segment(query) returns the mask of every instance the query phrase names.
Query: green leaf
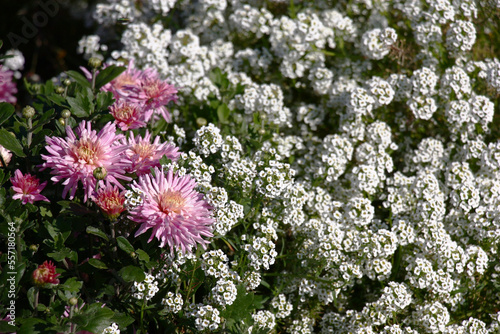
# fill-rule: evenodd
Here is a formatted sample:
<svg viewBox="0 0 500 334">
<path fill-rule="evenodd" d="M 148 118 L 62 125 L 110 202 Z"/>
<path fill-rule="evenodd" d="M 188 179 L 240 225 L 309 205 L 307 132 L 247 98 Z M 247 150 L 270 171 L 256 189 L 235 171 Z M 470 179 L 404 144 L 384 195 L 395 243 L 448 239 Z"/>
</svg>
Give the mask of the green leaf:
<svg viewBox="0 0 500 334">
<path fill-rule="evenodd" d="M 88 226 L 86 230 L 87 233 L 95 235 L 107 241 L 109 241 L 109 239 L 107 235 L 102 231 L 99 229 L 92 226 Z"/>
<path fill-rule="evenodd" d="M 217 109 L 217 113 L 219 120 L 222 124 L 227 124 L 229 119 L 230 111 L 230 110 L 226 104 L 221 104 Z"/>
<path fill-rule="evenodd" d="M 53 109 L 51 109 L 47 111 L 43 113 L 43 114 L 40 118 L 34 125 L 32 129 L 33 130 L 51 121 L 53 114 L 54 116 L 55 110 Z"/>
<path fill-rule="evenodd" d="M 84 87 L 86 87 L 90 88 L 91 86 L 91 84 L 89 80 L 83 75 L 75 71 L 67 71 L 66 74 L 72 79 L 80 85 Z"/>
<path fill-rule="evenodd" d="M 73 257 L 73 251 L 70 249 L 66 247 L 65 247 L 60 250 L 55 252 L 49 253 L 47 255 L 52 258 L 56 261 L 59 262 L 65 259 L 65 258 L 69 258 Z"/>
<path fill-rule="evenodd" d="M 119 274 L 123 279 L 124 281 L 129 282 L 134 282 L 132 281 L 140 282 L 144 281 L 145 277 L 145 275 L 142 269 L 138 267 L 131 265 L 120 269 Z"/>
<path fill-rule="evenodd" d="M 225 310 L 221 312 L 221 316 L 228 320 L 228 327 L 233 326 L 239 322 L 244 321 L 249 324 L 250 319 L 250 315 L 257 309 L 262 308 L 262 296 L 257 296 L 251 292 L 247 293 L 244 284 L 237 285 L 237 297 L 233 304 L 229 306 Z"/>
<path fill-rule="evenodd" d="M 107 327 L 111 324 L 114 313 L 112 310 L 106 307 L 101 307 L 101 304 L 96 303 L 91 305 L 80 314 L 77 315 L 72 318 L 73 322 L 78 325 L 77 331 L 81 331 L 85 330 L 94 333 L 100 333 Z"/>
<path fill-rule="evenodd" d="M 7 120 L 14 114 L 15 110 L 13 105 L 9 103 L 5 102 L 1 102 L 3 103 L 0 103 L 0 125 L 4 123 Z"/>
<path fill-rule="evenodd" d="M 134 322 L 134 319 L 130 316 L 126 314 L 115 312 L 111 322 L 114 323 L 115 323 L 121 328 L 126 328 Z"/>
<path fill-rule="evenodd" d="M 99 111 L 105 110 L 114 102 L 114 98 L 112 93 L 110 92 L 99 92 L 97 95 L 96 99 L 97 103 L 97 110 L 101 110 Z"/>
<path fill-rule="evenodd" d="M 107 265 L 102 261 L 94 258 L 90 258 L 88 262 L 89 262 L 90 265 L 98 269 L 108 269 Z"/>
<path fill-rule="evenodd" d="M 119 236 L 116 240 L 119 248 L 129 254 L 135 251 L 133 247 L 127 239 L 122 236 Z"/>
<path fill-rule="evenodd" d="M 70 105 L 72 114 L 75 116 L 80 117 L 86 117 L 90 116 L 90 112 L 89 112 L 86 104 L 83 99 L 84 99 L 81 94 L 78 94 L 76 98 L 71 97 L 67 97 L 67 100 Z"/>
<path fill-rule="evenodd" d="M 148 254 L 144 251 L 142 249 L 138 249 L 135 251 L 138 256 L 138 257 L 141 261 L 148 262 L 149 262 L 150 258 Z"/>
<path fill-rule="evenodd" d="M 6 321 L 0 321 L 0 333 L 16 333 L 18 329 L 17 327 L 11 325 Z"/>
<path fill-rule="evenodd" d="M 97 76 L 95 86 L 96 90 L 100 89 L 101 87 L 110 82 L 117 77 L 123 72 L 127 69 L 127 68 L 114 65 L 112 65 L 107 67 L 101 71 L 99 73 Z"/>
<path fill-rule="evenodd" d="M 11 151 L 15 154 L 20 157 L 26 157 L 26 156 L 23 151 L 23 149 L 21 145 L 14 135 L 13 135 L 8 131 L 4 128 L 3 128 L 1 129 L 0 130 L 0 145 L 1 145 L 5 148 Z"/>
<path fill-rule="evenodd" d="M 76 277 L 71 277 L 64 282 L 64 284 L 61 284 L 60 287 L 64 289 L 66 291 L 71 293 L 75 293 L 79 292 L 83 285 L 83 282 L 79 281 L 77 281 Z"/>
<path fill-rule="evenodd" d="M 35 287 L 31 287 L 28 291 L 27 294 L 28 300 L 30 305 L 32 309 L 34 309 L 35 293 Z"/>
</svg>

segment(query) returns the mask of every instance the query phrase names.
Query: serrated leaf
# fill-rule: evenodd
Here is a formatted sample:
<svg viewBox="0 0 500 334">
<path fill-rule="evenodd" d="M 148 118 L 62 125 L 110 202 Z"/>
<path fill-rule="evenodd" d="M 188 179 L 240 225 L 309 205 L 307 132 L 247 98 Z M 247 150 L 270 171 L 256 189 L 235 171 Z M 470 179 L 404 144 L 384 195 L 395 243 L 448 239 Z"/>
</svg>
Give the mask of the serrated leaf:
<svg viewBox="0 0 500 334">
<path fill-rule="evenodd" d="M 91 305 L 80 314 L 73 317 L 72 321 L 78 325 L 77 331 L 81 331 L 85 330 L 94 333 L 101 333 L 104 329 L 110 325 L 112 317 L 114 316 L 114 312 L 110 309 L 106 307 L 101 307 L 101 305 L 96 303 Z"/>
<path fill-rule="evenodd" d="M 88 262 L 89 262 L 90 265 L 98 269 L 108 269 L 107 265 L 102 261 L 94 258 L 90 258 Z"/>
<path fill-rule="evenodd" d="M 15 154 L 20 157 L 26 157 L 26 156 L 23 151 L 23 149 L 21 145 L 14 135 L 13 135 L 8 131 L 6 129 L 2 128 L 1 130 L 0 128 L 0 145 L 1 145 L 5 148 L 11 151 Z"/>
<path fill-rule="evenodd" d="M 32 131 L 37 128 L 51 121 L 53 114 L 54 116 L 55 110 L 53 109 L 51 109 L 43 113 L 39 120 L 37 120 L 36 124 L 33 125 Z"/>
<path fill-rule="evenodd" d="M 96 78 L 95 87 L 98 91 L 102 86 L 110 82 L 117 77 L 123 72 L 127 69 L 126 68 L 121 66 L 111 65 L 100 71 Z"/>
<path fill-rule="evenodd" d="M 67 97 L 67 100 L 70 105 L 72 114 L 75 116 L 80 117 L 86 117 L 90 116 L 90 113 L 86 106 L 84 101 L 82 95 L 78 94 L 76 98 L 71 97 Z"/>
<path fill-rule="evenodd" d="M 109 239 L 107 235 L 102 231 L 99 229 L 92 226 L 88 226 L 86 229 L 86 231 L 87 233 L 95 235 L 107 241 L 109 241 Z"/>
<path fill-rule="evenodd" d="M 47 255 L 52 258 L 56 261 L 58 262 L 63 260 L 63 259 L 72 257 L 72 250 L 66 247 L 58 251 L 49 253 Z"/>
<path fill-rule="evenodd" d="M 4 123 L 7 120 L 14 114 L 15 110 L 13 105 L 9 103 L 5 102 L 1 102 L 3 103 L 0 103 L 0 125 Z"/>
<path fill-rule="evenodd" d="M 80 85 L 84 87 L 86 87 L 90 88 L 91 86 L 91 84 L 89 80 L 83 75 L 75 71 L 67 71 L 66 74 L 72 79 Z"/>
<path fill-rule="evenodd" d="M 135 251 L 133 247 L 127 239 L 122 236 L 119 236 L 116 240 L 119 248 L 129 254 Z"/>
<path fill-rule="evenodd" d="M 144 281 L 145 277 L 145 275 L 142 269 L 138 267 L 131 265 L 120 269 L 119 274 L 123 279 L 124 281 L 129 282 L 134 282 L 132 281 L 140 282 Z"/>
<path fill-rule="evenodd" d="M 110 92 L 99 92 L 97 95 L 96 99 L 97 103 L 97 110 L 102 111 L 102 110 L 106 110 L 113 102 L 114 100 L 113 94 Z"/>
<path fill-rule="evenodd" d="M 71 293 L 75 293 L 79 292 L 83 285 L 83 282 L 81 281 L 77 281 L 76 277 L 72 277 L 68 279 L 64 282 L 64 283 L 60 285 L 64 290 L 69 292 Z"/>
</svg>

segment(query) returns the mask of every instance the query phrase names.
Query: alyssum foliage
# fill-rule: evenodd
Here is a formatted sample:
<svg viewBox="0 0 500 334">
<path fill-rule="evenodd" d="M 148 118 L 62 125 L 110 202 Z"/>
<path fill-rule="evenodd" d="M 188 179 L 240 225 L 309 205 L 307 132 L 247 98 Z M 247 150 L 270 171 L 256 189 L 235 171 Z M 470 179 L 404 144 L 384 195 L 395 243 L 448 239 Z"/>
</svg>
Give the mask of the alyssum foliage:
<svg viewBox="0 0 500 334">
<path fill-rule="evenodd" d="M 16 229 L 16 325 L 19 332 L 68 333 L 200 333 L 497 333 L 500 329 L 500 266 L 497 262 L 500 238 L 500 152 L 498 108 L 500 65 L 494 50 L 499 41 L 500 3 L 487 0 L 310 1 L 238 0 L 124 1 L 103 1 L 79 15 L 92 17 L 99 29 L 80 40 L 80 52 L 90 59 L 88 69 L 69 71 L 41 85 L 24 82 L 34 102 L 18 114 L 9 103 L 1 104 L 0 234 Z M 8 255 L 2 252 L 0 283 L 6 286 Z M 16 103 L 10 78 L 2 91 L 6 101 Z M 1 291 L 0 315 L 7 314 L 8 294 Z M 13 331 L 8 316 L 0 325 L 2 331 Z"/>
</svg>

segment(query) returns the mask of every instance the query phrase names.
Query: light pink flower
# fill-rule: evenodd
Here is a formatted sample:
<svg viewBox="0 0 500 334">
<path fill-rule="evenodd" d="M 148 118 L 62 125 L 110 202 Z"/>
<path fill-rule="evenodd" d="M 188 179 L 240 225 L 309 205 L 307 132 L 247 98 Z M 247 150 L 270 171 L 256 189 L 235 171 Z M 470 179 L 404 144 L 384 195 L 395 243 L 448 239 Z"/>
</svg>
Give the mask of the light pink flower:
<svg viewBox="0 0 500 334">
<path fill-rule="evenodd" d="M 213 219 L 210 205 L 203 199 L 203 195 L 195 191 L 196 182 L 189 175 L 179 176 L 170 170 L 166 174 L 161 170 L 155 167 L 154 174 L 146 174 L 139 177 L 138 181 L 132 183 L 144 192 L 143 203 L 130 210 L 130 219 L 141 224 L 135 236 L 139 235 L 152 228 L 152 233 L 148 243 L 155 237 L 160 241 L 160 248 L 168 244 L 172 254 L 174 249 L 179 250 L 183 253 L 191 252 L 193 247 L 198 243 L 205 247 L 209 242 L 201 237 L 213 237 L 212 230 Z"/>
<path fill-rule="evenodd" d="M 34 201 L 43 201 L 50 202 L 46 197 L 40 194 L 47 182 L 40 183 L 39 179 L 34 176 L 27 174 L 23 175 L 21 171 L 18 168 L 14 173 L 14 177 L 11 177 L 10 180 L 12 184 L 12 188 L 16 194 L 11 198 L 22 200 L 23 205 L 29 202 L 29 203 L 33 204 Z"/>
<path fill-rule="evenodd" d="M 2 158 L 6 165 L 7 165 L 10 163 L 12 156 L 12 152 L 0 145 L 0 154 Z M 0 161 L 0 167 L 5 167 L 7 166 L 3 166 L 3 164 L 1 160 Z"/>
<path fill-rule="evenodd" d="M 149 173 L 150 169 L 154 167 L 160 167 L 160 163 L 159 160 L 165 155 L 173 161 L 176 161 L 180 154 L 177 147 L 167 142 L 160 143 L 160 136 L 156 137 L 153 143 L 151 143 L 151 135 L 147 130 L 143 139 L 139 134 L 135 139 L 132 134 L 129 139 L 125 139 L 121 142 L 128 147 L 125 153 L 127 165 L 130 166 L 125 170 L 130 173 L 136 173 L 138 176 Z"/>
<path fill-rule="evenodd" d="M 15 95 L 18 91 L 15 83 L 13 79 L 14 72 L 9 70 L 1 64 L 0 66 L 0 102 L 6 102 L 14 104 L 18 101 Z"/>
<path fill-rule="evenodd" d="M 96 195 L 91 199 L 98 205 L 105 217 L 106 217 L 112 221 L 116 220 L 121 213 L 126 210 L 124 206 L 125 200 L 124 192 L 120 192 L 116 186 L 112 186 L 108 181 L 106 187 L 98 189 Z"/>
<path fill-rule="evenodd" d="M 63 181 L 64 188 L 62 193 L 63 199 L 70 191 L 70 199 L 74 198 L 78 185 L 78 181 L 82 182 L 85 194 L 84 202 L 90 197 L 95 188 L 97 181 L 93 174 L 94 169 L 98 167 L 104 167 L 107 171 L 106 180 L 124 190 L 124 188 L 117 179 L 128 181 L 132 180 L 125 175 L 125 164 L 122 158 L 122 154 L 126 148 L 119 141 L 125 137 L 120 134 L 116 134 L 116 125 L 110 122 L 105 125 L 99 133 L 91 129 L 91 123 L 83 120 L 78 126 L 76 130 L 77 138 L 71 127 L 66 127 L 67 137 L 63 139 L 58 137 L 46 137 L 48 155 L 40 155 L 46 162 L 42 164 L 43 169 L 48 168 L 52 169 L 51 174 L 53 174 L 52 181 L 57 182 Z"/>
<path fill-rule="evenodd" d="M 160 79 L 156 71 L 152 72 L 148 72 L 144 71 L 139 82 L 136 85 L 124 86 L 125 89 L 130 91 L 128 98 L 139 103 L 143 103 L 146 107 L 145 120 L 146 122 L 160 114 L 167 122 L 171 122 L 171 115 L 165 107 L 165 105 L 172 101 L 177 102 L 177 90 L 175 87 Z"/>
<path fill-rule="evenodd" d="M 122 131 L 126 131 L 130 129 L 135 129 L 147 126 L 144 120 L 144 114 L 143 112 L 144 106 L 137 103 L 130 102 L 125 99 L 119 99 L 109 108 L 112 115 L 115 119 L 115 123 Z"/>
</svg>

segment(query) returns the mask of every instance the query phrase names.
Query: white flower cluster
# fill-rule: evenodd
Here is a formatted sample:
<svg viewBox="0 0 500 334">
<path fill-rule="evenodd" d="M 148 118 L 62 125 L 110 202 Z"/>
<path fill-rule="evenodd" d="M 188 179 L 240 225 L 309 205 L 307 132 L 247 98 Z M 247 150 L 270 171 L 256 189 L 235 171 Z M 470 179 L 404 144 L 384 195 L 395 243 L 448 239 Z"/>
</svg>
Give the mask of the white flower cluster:
<svg viewBox="0 0 500 334">
<path fill-rule="evenodd" d="M 366 57 L 377 60 L 382 59 L 390 53 L 390 47 L 396 43 L 397 39 L 397 35 L 396 31 L 392 28 L 384 28 L 386 29 L 374 28 L 376 29 L 369 30 L 364 33 L 361 40 L 361 50 Z"/>
<path fill-rule="evenodd" d="M 219 279 L 216 284 L 211 291 L 211 297 L 215 303 L 219 305 L 224 309 L 228 305 L 232 305 L 236 299 L 237 295 L 237 290 L 235 285 L 233 281 L 228 279 Z"/>
<path fill-rule="evenodd" d="M 132 185 L 131 188 L 133 189 L 125 191 L 125 204 L 124 202 L 125 207 L 129 208 L 130 209 L 139 206 L 143 203 L 144 193 L 141 189 Z"/>
<path fill-rule="evenodd" d="M 220 133 L 220 129 L 216 127 L 211 123 L 207 126 L 202 126 L 198 131 L 197 129 L 196 135 L 193 141 L 196 146 L 197 150 L 205 157 L 211 154 L 215 153 L 221 148 L 223 143 L 223 139 Z"/>
<path fill-rule="evenodd" d="M 146 299 L 147 300 L 151 300 L 156 294 L 159 290 L 158 286 L 158 282 L 155 277 L 151 275 L 146 273 L 146 276 L 143 282 L 134 282 L 134 285 L 132 287 L 133 297 L 140 300 Z"/>
<path fill-rule="evenodd" d="M 214 331 L 218 329 L 222 322 L 219 310 L 210 305 L 197 304 L 197 305 L 192 304 L 189 308 L 189 311 L 185 314 L 189 317 L 194 317 L 195 326 L 198 331 Z"/>
<path fill-rule="evenodd" d="M 110 326 L 106 328 L 102 331 L 102 334 L 120 334 L 120 331 L 118 325 L 115 324 L 117 323 L 112 323 L 111 326 Z"/>
<path fill-rule="evenodd" d="M 193 305 L 189 315 L 195 317 L 196 330 L 208 332 L 221 329 L 221 311 L 234 305 L 237 284 L 242 284 L 250 294 L 259 294 L 261 285 L 274 293 L 259 309 L 248 310 L 249 323 L 239 323 L 241 331 L 309 333 L 493 333 L 499 329 L 499 316 L 488 322 L 485 315 L 463 313 L 480 288 L 491 289 L 491 281 L 500 277 L 500 266 L 495 264 L 500 240 L 500 144 L 495 116 L 500 88 L 500 62 L 486 46 L 498 25 L 493 16 L 500 7 L 497 1 L 450 0 L 342 1 L 317 1 L 207 0 L 193 1 L 153 0 L 146 2 L 111 0 L 98 2 L 94 16 L 104 27 L 127 17 L 131 22 L 120 27 L 122 50 L 113 50 L 110 57 L 116 61 L 133 60 L 138 68 L 155 68 L 179 89 L 179 100 L 173 115 L 174 131 L 163 135 L 186 150 L 176 162 L 164 167 L 193 175 L 207 202 L 213 207 L 214 233 L 210 250 L 204 253 L 198 263 L 207 277 L 196 297 L 204 293 L 204 304 Z M 164 275 L 181 289 L 181 276 L 188 262 L 172 261 Z M 167 294 L 164 304 L 168 311 L 182 318 L 182 290 L 180 294 Z M 82 39 L 82 50 L 103 51 L 97 33 Z M 203 112 L 209 124 L 195 129 L 189 117 L 191 110 Z M 138 206 L 143 195 L 132 189 L 126 192 L 126 207 Z M 205 114 L 223 103 L 229 107 L 229 117 L 217 121 L 218 113 Z M 496 297 L 485 296 L 484 309 L 494 310 L 490 305 Z"/>
<path fill-rule="evenodd" d="M 249 331 L 249 333 L 253 332 L 253 327 L 255 327 L 259 329 L 260 330 L 266 330 L 266 332 L 269 332 L 273 330 L 276 325 L 275 319 L 275 315 L 269 311 L 265 310 L 260 310 L 256 313 L 252 314 L 252 317 L 254 321 L 254 324 Z"/>
<path fill-rule="evenodd" d="M 183 304 L 184 304 L 183 299 L 181 294 L 177 293 L 172 293 L 174 292 L 169 291 L 166 296 L 167 297 L 162 299 L 161 304 L 164 305 L 164 310 L 171 313 L 177 313 L 182 310 Z"/>
</svg>

